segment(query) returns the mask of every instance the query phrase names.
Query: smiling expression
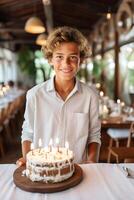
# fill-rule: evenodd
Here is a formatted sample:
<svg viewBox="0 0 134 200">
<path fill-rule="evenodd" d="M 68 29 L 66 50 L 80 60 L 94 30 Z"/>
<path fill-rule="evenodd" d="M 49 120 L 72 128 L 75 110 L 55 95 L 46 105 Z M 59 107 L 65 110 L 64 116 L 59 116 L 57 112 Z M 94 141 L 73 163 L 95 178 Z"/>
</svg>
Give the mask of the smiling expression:
<svg viewBox="0 0 134 200">
<path fill-rule="evenodd" d="M 77 43 L 71 42 L 63 42 L 54 50 L 53 55 L 51 60 L 51 64 L 53 65 L 56 76 L 56 79 L 60 80 L 67 81 L 74 79 L 75 75 L 76 75 L 79 68 L 80 62 L 80 54 L 79 49 Z"/>
</svg>

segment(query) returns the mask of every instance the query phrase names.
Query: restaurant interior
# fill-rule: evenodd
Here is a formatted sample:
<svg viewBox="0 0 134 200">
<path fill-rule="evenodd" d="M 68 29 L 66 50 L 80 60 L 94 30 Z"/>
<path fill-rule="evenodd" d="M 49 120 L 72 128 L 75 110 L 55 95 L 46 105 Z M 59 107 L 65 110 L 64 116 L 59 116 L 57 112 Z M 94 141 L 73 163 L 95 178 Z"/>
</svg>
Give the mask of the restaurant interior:
<svg viewBox="0 0 134 200">
<path fill-rule="evenodd" d="M 88 199 L 92 198 L 101 200 L 114 199 L 128 199 L 130 200 L 134 198 L 134 180 L 127 178 L 129 177 L 134 178 L 134 80 L 134 0 L 39 0 L 0 0 L 0 177 L 6 172 L 7 175 L 0 182 L 0 187 L 3 187 L 0 199 L 21 199 L 18 195 L 22 194 L 22 199 L 27 198 L 26 193 L 21 193 L 16 189 L 12 190 L 8 181 L 9 172 L 11 179 L 13 171 L 16 169 L 16 162 L 22 155 L 21 142 L 22 126 L 24 119 L 24 114 L 26 103 L 26 95 L 28 90 L 34 86 L 48 80 L 54 75 L 54 71 L 52 67 L 44 56 L 42 50 L 42 46 L 46 44 L 47 37 L 56 27 L 69 26 L 75 28 L 82 32 L 89 42 L 90 55 L 81 66 L 77 76 L 80 80 L 97 92 L 99 99 L 99 116 L 101 124 L 101 145 L 98 165 L 94 164 L 80 165 L 84 172 L 84 177 L 80 188 L 72 190 L 65 191 L 65 199 L 69 198 L 75 200 Z M 59 192 L 44 199 L 64 199 L 63 194 Z M 29 190 L 19 185 L 20 189 L 35 192 L 37 191 Z M 7 189 L 1 185 L 6 184 L 10 192 L 6 194 Z M 42 199 L 45 198 L 37 195 L 35 199 Z M 28 199 L 32 198 L 31 192 Z"/>
<path fill-rule="evenodd" d="M 0 90 L 0 163 L 10 163 L 15 162 L 17 158 L 21 155 L 21 134 L 26 98 L 26 93 L 28 89 L 49 79 L 54 74 L 53 69 L 43 55 L 41 48 L 45 43 L 48 35 L 54 28 L 64 26 L 70 26 L 78 29 L 85 35 L 89 42 L 90 48 L 90 57 L 82 64 L 77 76 L 82 82 L 86 83 L 90 86 L 96 88 L 99 96 L 99 113 L 101 121 L 101 142 L 102 140 L 99 162 L 109 162 L 113 163 L 118 162 L 134 162 L 134 149 L 133 145 L 134 121 L 134 2 L 131 0 L 114 0 L 88 1 L 84 0 L 83 2 L 73 0 L 69 1 L 61 0 L 56 1 L 52 0 L 31 0 L 27 1 L 7 0 L 1 0 L 0 3 Z"/>
</svg>

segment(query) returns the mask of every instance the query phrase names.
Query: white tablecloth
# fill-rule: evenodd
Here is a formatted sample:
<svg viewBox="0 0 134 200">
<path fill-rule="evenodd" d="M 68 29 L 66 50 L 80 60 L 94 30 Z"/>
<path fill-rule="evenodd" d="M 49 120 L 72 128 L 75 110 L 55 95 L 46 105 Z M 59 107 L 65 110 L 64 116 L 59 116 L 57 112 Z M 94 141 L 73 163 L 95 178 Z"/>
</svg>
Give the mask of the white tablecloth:
<svg viewBox="0 0 134 200">
<path fill-rule="evenodd" d="M 119 165 L 113 164 L 87 164 L 81 165 L 82 168 L 84 173 L 84 177 L 82 182 L 78 185 L 74 187 L 64 191 L 55 193 L 47 194 L 33 193 L 24 191 L 15 186 L 13 182 L 13 173 L 16 168 L 16 165 L 12 164 L 4 164 L 0 165 L 0 200 L 30 200 L 28 199 L 37 200 L 134 200 L 134 179 L 128 178 L 125 175 L 120 169 Z M 129 168 L 134 169 L 134 164 L 127 164 L 124 166 L 129 166 Z"/>
</svg>

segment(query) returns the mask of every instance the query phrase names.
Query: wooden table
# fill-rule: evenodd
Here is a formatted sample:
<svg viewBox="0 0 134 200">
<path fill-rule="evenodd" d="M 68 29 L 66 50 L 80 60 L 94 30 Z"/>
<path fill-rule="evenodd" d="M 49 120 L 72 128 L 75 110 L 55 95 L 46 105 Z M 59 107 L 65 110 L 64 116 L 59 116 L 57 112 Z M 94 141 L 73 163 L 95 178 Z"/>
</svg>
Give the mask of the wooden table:
<svg viewBox="0 0 134 200">
<path fill-rule="evenodd" d="M 126 121 L 122 119 L 124 118 L 120 117 L 109 117 L 105 119 L 102 119 L 101 121 L 101 125 L 102 129 L 114 128 L 118 129 L 116 128 L 123 129 L 129 129 L 130 127 L 130 125 L 132 121 Z"/>
</svg>

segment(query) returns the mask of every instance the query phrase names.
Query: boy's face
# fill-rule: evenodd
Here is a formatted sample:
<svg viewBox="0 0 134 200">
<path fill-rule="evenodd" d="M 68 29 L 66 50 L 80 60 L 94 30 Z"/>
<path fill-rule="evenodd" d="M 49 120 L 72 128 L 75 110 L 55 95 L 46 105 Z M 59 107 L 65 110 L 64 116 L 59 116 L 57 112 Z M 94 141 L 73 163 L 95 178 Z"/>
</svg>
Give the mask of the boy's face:
<svg viewBox="0 0 134 200">
<path fill-rule="evenodd" d="M 62 80 L 67 80 L 65 81 L 72 80 L 74 78 L 79 68 L 80 62 L 80 54 L 79 49 L 77 44 L 73 42 L 63 42 L 54 50 L 53 55 L 51 60 L 51 64 L 53 65 L 56 76 L 57 79 Z"/>
</svg>

